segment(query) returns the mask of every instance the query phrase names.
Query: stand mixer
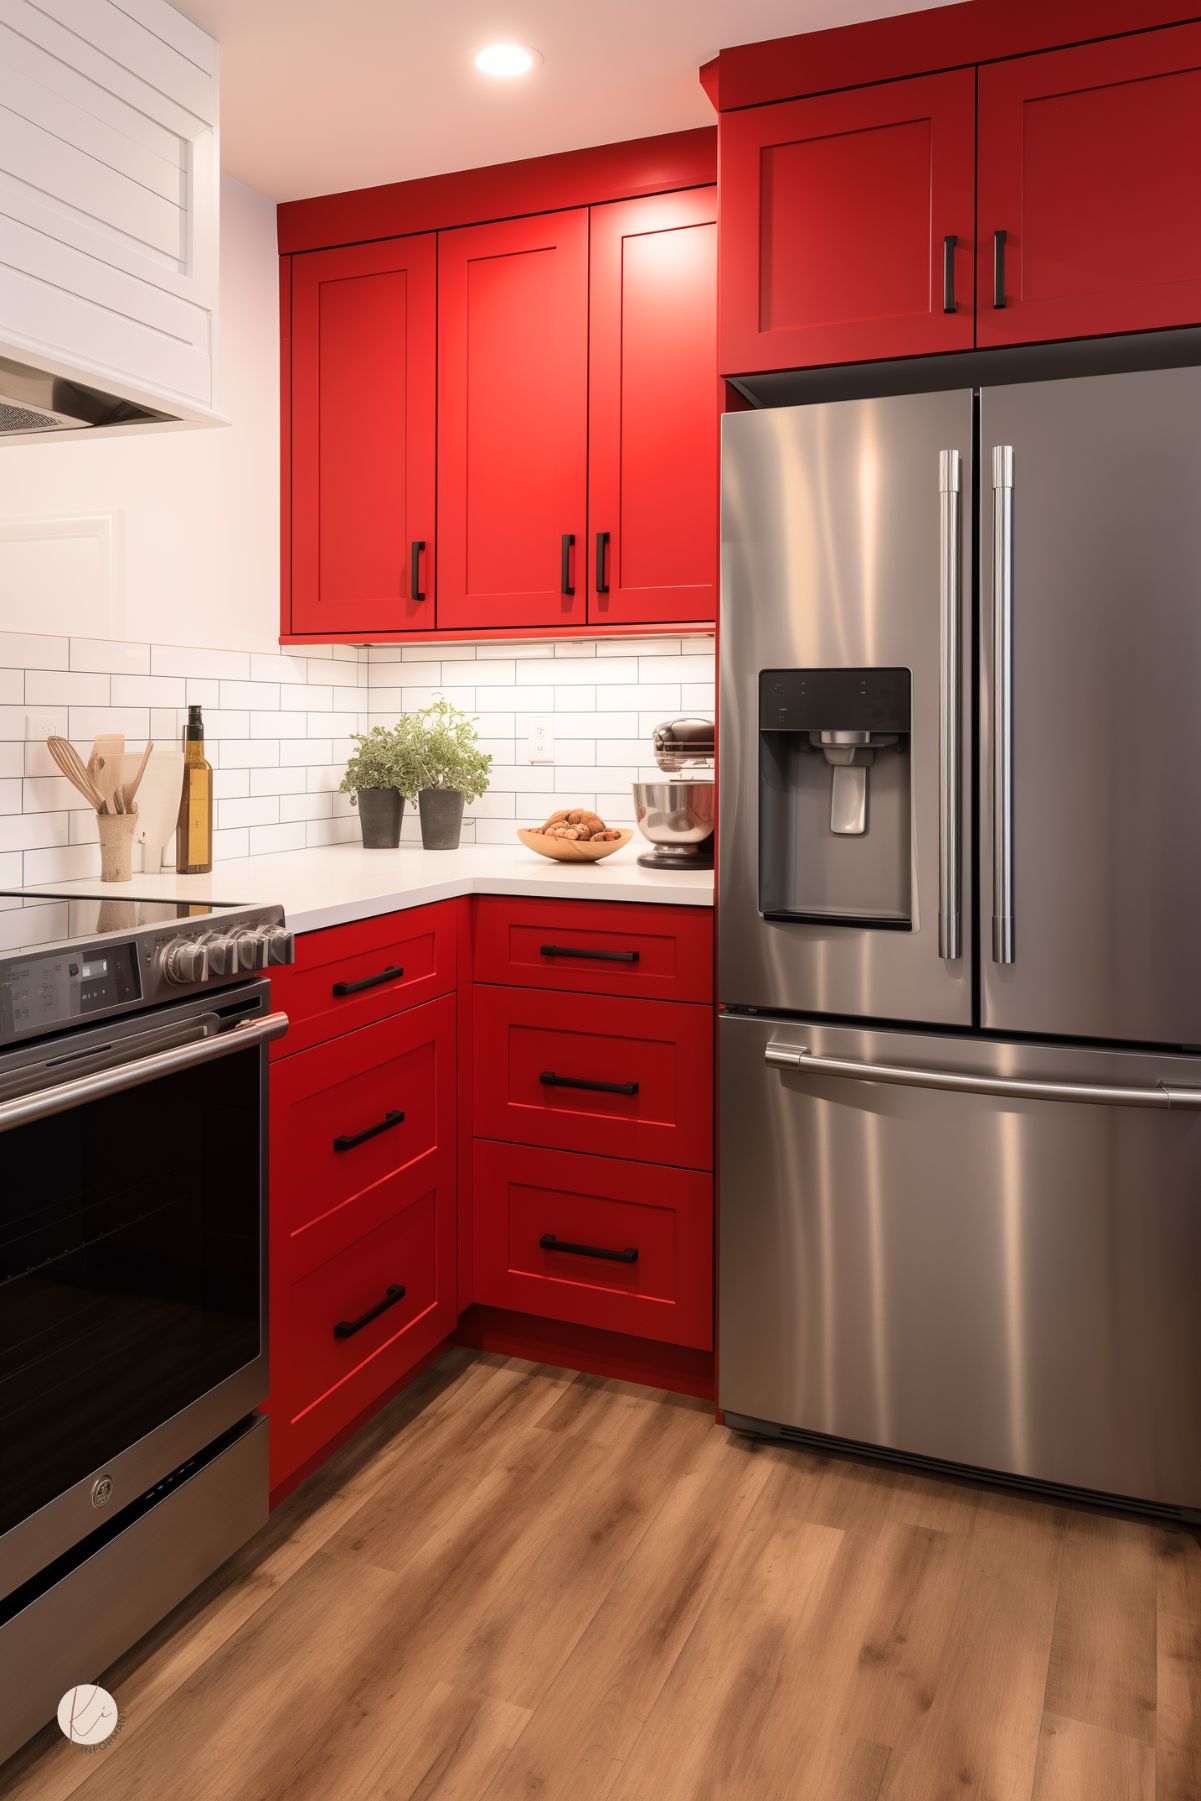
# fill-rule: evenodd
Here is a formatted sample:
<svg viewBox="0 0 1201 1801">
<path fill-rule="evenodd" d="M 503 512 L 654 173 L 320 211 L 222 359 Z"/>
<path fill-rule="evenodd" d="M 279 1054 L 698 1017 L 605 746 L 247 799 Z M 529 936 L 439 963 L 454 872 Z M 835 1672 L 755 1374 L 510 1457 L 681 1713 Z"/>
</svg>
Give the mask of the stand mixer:
<svg viewBox="0 0 1201 1801">
<path fill-rule="evenodd" d="M 686 869 L 707 870 L 714 866 L 715 783 L 714 779 L 715 733 L 712 721 L 682 717 L 656 726 L 652 738 L 655 762 L 665 775 L 676 779 L 632 784 L 637 827 L 655 848 L 638 857 L 640 866 L 678 871 Z"/>
</svg>

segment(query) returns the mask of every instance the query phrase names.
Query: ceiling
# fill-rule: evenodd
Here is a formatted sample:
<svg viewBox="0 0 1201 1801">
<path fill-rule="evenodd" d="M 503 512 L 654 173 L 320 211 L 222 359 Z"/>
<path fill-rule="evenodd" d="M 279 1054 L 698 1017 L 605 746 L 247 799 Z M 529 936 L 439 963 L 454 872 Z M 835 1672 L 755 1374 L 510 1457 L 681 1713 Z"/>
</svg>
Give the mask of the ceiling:
<svg viewBox="0 0 1201 1801">
<path fill-rule="evenodd" d="M 179 8 L 219 40 L 222 54 L 222 164 L 230 174 L 280 201 L 709 124 L 714 116 L 697 80 L 698 67 L 724 46 L 923 9 L 942 0 L 175 0 Z M 477 73 L 472 60 L 477 49 L 498 40 L 536 47 L 546 60 L 533 74 L 505 83 Z"/>
</svg>

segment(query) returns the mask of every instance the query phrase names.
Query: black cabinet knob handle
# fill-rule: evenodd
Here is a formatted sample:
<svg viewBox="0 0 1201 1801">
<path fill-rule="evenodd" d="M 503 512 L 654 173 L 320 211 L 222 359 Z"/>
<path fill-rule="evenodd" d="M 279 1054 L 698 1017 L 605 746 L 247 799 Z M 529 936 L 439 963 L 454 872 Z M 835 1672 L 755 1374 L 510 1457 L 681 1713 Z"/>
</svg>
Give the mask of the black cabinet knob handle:
<svg viewBox="0 0 1201 1801">
<path fill-rule="evenodd" d="M 542 1234 L 539 1240 L 540 1248 L 557 1252 L 588 1257 L 631 1265 L 638 1260 L 639 1253 L 636 1247 L 628 1247 L 622 1250 L 615 1250 L 560 1240 L 552 1233 Z"/>
<path fill-rule="evenodd" d="M 595 590 L 597 595 L 608 594 L 610 590 L 606 575 L 606 555 L 610 540 L 610 533 L 606 531 L 597 531 L 596 538 Z"/>
<path fill-rule="evenodd" d="M 638 951 L 619 951 L 565 947 L 552 944 L 540 945 L 540 955 L 547 957 L 559 957 L 590 960 L 637 963 L 641 957 Z"/>
<path fill-rule="evenodd" d="M 538 1078 L 542 1085 L 630 1096 L 636 1095 L 639 1091 L 639 1082 L 614 1083 L 608 1081 L 560 1076 L 553 1072 L 542 1072 Z"/>
<path fill-rule="evenodd" d="M 560 580 L 561 593 L 566 596 L 574 595 L 575 589 L 571 579 L 571 565 L 572 553 L 575 543 L 575 533 L 563 533 L 561 539 L 561 557 Z"/>
<path fill-rule="evenodd" d="M 396 1284 L 388 1287 L 384 1297 L 356 1319 L 336 1322 L 333 1327 L 333 1334 L 336 1339 L 345 1339 L 353 1336 L 405 1297 L 405 1286 Z"/>
<path fill-rule="evenodd" d="M 426 594 L 420 587 L 420 555 L 426 548 L 426 540 L 414 540 L 411 544 L 410 597 L 413 602 L 420 602 L 425 600 Z"/>
<path fill-rule="evenodd" d="M 1003 309 L 1007 306 L 1005 283 L 1005 261 L 1007 233 L 1004 229 L 994 231 L 994 268 L 993 272 L 994 282 L 993 303 L 994 309 Z"/>
<path fill-rule="evenodd" d="M 944 313 L 952 314 L 956 313 L 955 286 L 955 255 L 957 247 L 957 234 L 949 234 L 944 237 L 943 246 L 943 307 Z"/>
<path fill-rule="evenodd" d="M 333 983 L 331 991 L 334 998 L 342 998 L 365 991 L 380 985 L 403 978 L 405 969 L 399 966 L 390 966 L 375 974 L 353 981 L 341 981 Z"/>
<path fill-rule="evenodd" d="M 334 1151 L 340 1153 L 348 1151 L 398 1126 L 405 1120 L 405 1114 L 398 1110 L 389 1110 L 382 1120 L 355 1134 L 336 1136 L 332 1142 Z"/>
</svg>

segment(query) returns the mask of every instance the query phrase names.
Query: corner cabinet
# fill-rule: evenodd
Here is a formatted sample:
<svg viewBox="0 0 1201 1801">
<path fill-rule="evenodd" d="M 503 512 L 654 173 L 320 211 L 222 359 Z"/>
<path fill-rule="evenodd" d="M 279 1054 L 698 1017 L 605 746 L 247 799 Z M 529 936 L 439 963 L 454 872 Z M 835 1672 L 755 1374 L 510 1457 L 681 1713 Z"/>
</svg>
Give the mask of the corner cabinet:
<svg viewBox="0 0 1201 1801">
<path fill-rule="evenodd" d="M 283 262 L 284 455 L 283 640 L 516 636 L 712 624 L 716 614 L 719 390 L 716 350 L 717 215 L 715 186 L 705 186 L 293 255 Z"/>
<path fill-rule="evenodd" d="M 317 635 L 421 630 L 433 623 L 435 519 L 436 344 L 437 245 L 435 233 L 306 254 L 292 258 L 290 371 L 291 399 L 291 631 Z"/>
</svg>

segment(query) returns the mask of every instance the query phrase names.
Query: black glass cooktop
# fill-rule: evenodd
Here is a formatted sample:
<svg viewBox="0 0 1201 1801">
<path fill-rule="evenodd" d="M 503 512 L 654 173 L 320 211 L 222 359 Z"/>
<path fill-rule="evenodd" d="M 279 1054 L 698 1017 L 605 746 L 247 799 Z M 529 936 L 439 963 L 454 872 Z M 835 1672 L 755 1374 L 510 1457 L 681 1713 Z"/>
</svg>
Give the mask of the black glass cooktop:
<svg viewBox="0 0 1201 1801">
<path fill-rule="evenodd" d="M 0 891 L 0 956 L 18 954 L 48 944 L 81 939 L 94 939 L 135 930 L 139 927 L 188 920 L 215 918 L 237 910 L 242 903 L 205 902 L 132 896 L 66 894 L 47 891 Z"/>
</svg>

